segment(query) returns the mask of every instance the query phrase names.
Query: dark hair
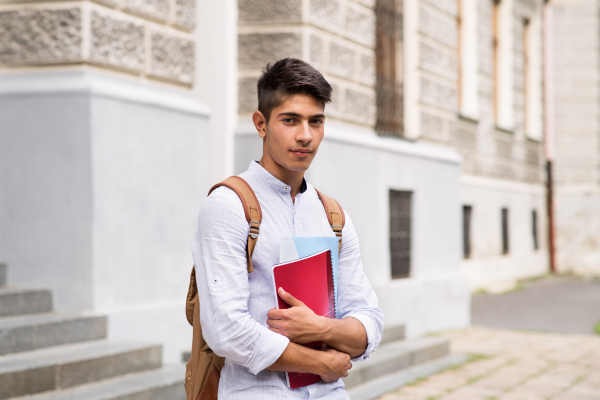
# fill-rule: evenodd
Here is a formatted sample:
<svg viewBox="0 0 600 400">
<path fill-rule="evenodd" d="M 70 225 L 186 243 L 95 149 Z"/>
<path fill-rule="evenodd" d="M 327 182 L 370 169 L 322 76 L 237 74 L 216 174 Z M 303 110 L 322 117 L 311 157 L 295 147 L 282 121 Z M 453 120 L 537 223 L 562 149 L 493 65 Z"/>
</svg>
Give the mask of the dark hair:
<svg viewBox="0 0 600 400">
<path fill-rule="evenodd" d="M 279 106 L 289 96 L 297 94 L 307 94 L 313 97 L 324 106 L 331 101 L 332 88 L 320 72 L 304 61 L 294 58 L 284 58 L 272 64 L 267 64 L 263 70 L 262 74 L 257 83 L 258 103 L 258 109 L 264 116 L 268 122 L 273 109 Z"/>
</svg>

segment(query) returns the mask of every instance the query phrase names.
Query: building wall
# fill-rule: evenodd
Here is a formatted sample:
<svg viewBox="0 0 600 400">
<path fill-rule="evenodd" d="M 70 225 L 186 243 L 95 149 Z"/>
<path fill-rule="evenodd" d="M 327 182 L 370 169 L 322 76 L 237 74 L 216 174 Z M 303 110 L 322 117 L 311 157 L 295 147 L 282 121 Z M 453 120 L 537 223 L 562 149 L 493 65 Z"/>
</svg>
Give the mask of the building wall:
<svg viewBox="0 0 600 400">
<path fill-rule="evenodd" d="M 135 76 L 170 82 L 185 86 L 191 86 L 194 78 L 194 45 L 192 31 L 195 25 L 194 10 L 196 3 L 192 0 L 177 0 L 172 3 L 166 0 L 149 1 L 129 0 L 107 0 L 98 2 L 75 1 L 71 2 L 3 2 L 0 6 L 0 31 L 4 38 L 0 45 L 0 67 L 7 72 L 26 66 L 43 67 L 61 65 L 93 65 L 116 70 Z"/>
<path fill-rule="evenodd" d="M 554 167 L 556 202 L 556 230 L 557 266 L 559 271 L 600 276 L 600 124 L 599 120 L 600 110 L 600 29 L 599 4 L 594 1 L 557 0 L 553 2 L 554 13 L 553 20 L 555 106 L 554 111 L 555 128 Z"/>
<path fill-rule="evenodd" d="M 375 1 L 327 0 L 289 1 L 239 0 L 238 72 L 239 76 L 239 123 L 235 139 L 235 173 L 243 172 L 252 159 L 258 160 L 262 153 L 262 144 L 250 119 L 250 114 L 257 109 L 256 82 L 262 67 L 267 63 L 288 56 L 304 59 L 321 71 L 333 86 L 333 103 L 326 106 L 327 120 L 325 134 L 318 156 L 307 173 L 307 180 L 320 190 L 337 199 L 352 217 L 358 232 L 365 271 L 377 293 L 389 327 L 405 324 L 408 336 L 413 337 L 429 332 L 463 326 L 469 323 L 469 290 L 467 282 L 460 274 L 460 218 L 459 186 L 460 160 L 453 150 L 432 144 L 380 137 L 375 132 Z M 411 276 L 405 279 L 391 279 L 389 189 L 413 191 L 413 229 Z"/>
<path fill-rule="evenodd" d="M 442 2 L 419 0 L 418 35 L 414 38 L 407 36 L 405 40 L 417 40 L 419 44 L 419 82 L 418 109 L 420 114 L 419 139 L 451 147 L 462 155 L 461 203 L 473 207 L 471 231 L 471 256 L 462 262 L 462 268 L 473 289 L 501 290 L 510 287 L 520 278 L 542 274 L 547 270 L 545 231 L 545 200 L 541 135 L 541 1 L 504 0 L 500 3 L 499 46 L 500 57 L 495 78 L 493 39 L 493 1 L 463 2 L 462 9 L 458 9 L 457 2 Z M 532 240 L 531 213 L 534 208 L 538 214 L 540 243 L 538 250 L 529 245 L 511 249 L 508 255 L 503 255 L 501 249 L 501 210 L 504 206 L 509 209 L 509 235 L 511 244 L 519 242 L 519 238 L 526 238 L 529 244 Z M 530 63 L 529 83 L 524 81 L 523 36 L 523 18 L 531 20 Z M 498 96 L 498 118 L 494 111 L 494 96 Z M 499 94 L 494 93 L 494 79 L 498 79 Z M 471 35 L 476 36 L 476 45 L 468 42 Z M 459 36 L 458 17 L 462 26 L 463 34 Z M 527 105 L 528 130 L 524 125 Z M 525 85 L 529 93 L 529 102 L 525 97 Z"/>
<path fill-rule="evenodd" d="M 333 102 L 327 108 L 328 118 L 351 122 L 363 126 L 374 126 L 375 108 L 374 21 L 374 0 L 313 0 L 301 1 L 291 0 L 272 2 L 261 0 L 238 0 L 238 24 L 239 112 L 241 116 L 248 116 L 257 108 L 256 91 L 256 82 L 261 70 L 266 64 L 287 56 L 304 59 L 323 73 L 333 87 Z"/>
<path fill-rule="evenodd" d="M 198 209 L 211 183 L 208 110 L 191 92 L 196 77 L 194 32 L 195 0 L 108 0 L 97 2 L 2 2 L 0 6 L 0 128 L 0 245 L 0 259 L 8 263 L 13 284 L 53 288 L 55 308 L 59 311 L 84 311 L 108 315 L 109 337 L 163 343 L 165 362 L 180 362 L 182 350 L 190 349 L 191 329 L 183 316 L 184 300 L 192 263 L 189 244 L 195 230 Z"/>
</svg>

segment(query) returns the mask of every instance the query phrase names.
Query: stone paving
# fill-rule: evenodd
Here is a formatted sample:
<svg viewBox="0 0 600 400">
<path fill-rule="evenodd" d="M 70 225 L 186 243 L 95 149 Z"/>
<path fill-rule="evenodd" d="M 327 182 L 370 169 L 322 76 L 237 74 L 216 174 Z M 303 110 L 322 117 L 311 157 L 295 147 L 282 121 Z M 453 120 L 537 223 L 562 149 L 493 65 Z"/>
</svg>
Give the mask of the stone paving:
<svg viewBox="0 0 600 400">
<path fill-rule="evenodd" d="M 471 327 L 464 330 L 448 332 L 440 335 L 451 339 L 452 353 L 472 354 L 473 360 L 461 366 L 444 371 L 382 396 L 377 400 L 580 400 L 600 400 L 600 336 L 504 330 L 479 327 Z"/>
</svg>

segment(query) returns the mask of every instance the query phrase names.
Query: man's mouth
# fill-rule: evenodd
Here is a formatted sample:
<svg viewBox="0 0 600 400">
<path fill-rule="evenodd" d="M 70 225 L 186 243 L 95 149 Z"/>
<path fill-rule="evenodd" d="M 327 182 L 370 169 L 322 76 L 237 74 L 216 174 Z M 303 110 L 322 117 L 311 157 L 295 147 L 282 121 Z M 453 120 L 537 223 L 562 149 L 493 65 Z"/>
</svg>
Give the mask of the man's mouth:
<svg viewBox="0 0 600 400">
<path fill-rule="evenodd" d="M 298 157 L 304 158 L 308 156 L 311 152 L 312 154 L 312 150 L 308 149 L 293 149 L 292 152 L 293 153 Z"/>
</svg>

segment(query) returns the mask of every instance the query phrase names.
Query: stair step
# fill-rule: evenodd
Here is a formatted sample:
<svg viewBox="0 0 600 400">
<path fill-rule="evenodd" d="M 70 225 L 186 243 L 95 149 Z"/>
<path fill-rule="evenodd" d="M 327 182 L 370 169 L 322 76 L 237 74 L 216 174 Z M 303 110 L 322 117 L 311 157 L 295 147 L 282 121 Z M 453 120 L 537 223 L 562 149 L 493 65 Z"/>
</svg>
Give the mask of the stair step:
<svg viewBox="0 0 600 400">
<path fill-rule="evenodd" d="M 373 400 L 389 392 L 411 383 L 418 379 L 427 377 L 451 367 L 460 365 L 467 361 L 468 356 L 459 354 L 451 354 L 409 367 L 393 373 L 387 374 L 356 386 L 347 391 L 351 400 Z"/>
<path fill-rule="evenodd" d="M 437 337 L 423 337 L 417 339 L 394 341 L 380 346 L 367 360 L 360 362 L 354 364 L 348 376 L 344 379 L 346 390 L 384 375 L 389 374 L 414 365 L 420 363 L 444 356 L 449 354 L 449 343 L 448 339 Z"/>
<path fill-rule="evenodd" d="M 106 316 L 89 315 L 78 313 L 44 313 L 0 318 L 0 355 L 26 351 L 53 346 L 105 338 L 107 333 L 107 320 Z"/>
<path fill-rule="evenodd" d="M 52 311 L 52 291 L 45 289 L 30 289 L 11 287 L 0 288 L 0 317 L 48 312 Z"/>
<path fill-rule="evenodd" d="M 19 400 L 185 400 L 186 398 L 183 382 L 186 367 L 182 365 L 169 365 L 159 369 L 110 379 L 64 390 L 43 393 L 19 398 Z"/>
<path fill-rule="evenodd" d="M 151 369 L 160 368 L 162 361 L 162 345 L 106 340 L 72 344 L 8 355 L 0 357 L 0 399 L 6 399 L 23 395 L 71 387 L 135 372 L 145 371 Z"/>
<path fill-rule="evenodd" d="M 390 342 L 401 340 L 405 339 L 405 325 L 399 325 L 397 326 L 384 328 L 381 341 L 380 346 Z"/>
<path fill-rule="evenodd" d="M 0 287 L 2 287 L 6 286 L 8 282 L 7 269 L 7 265 L 3 263 L 0 263 Z"/>
</svg>

